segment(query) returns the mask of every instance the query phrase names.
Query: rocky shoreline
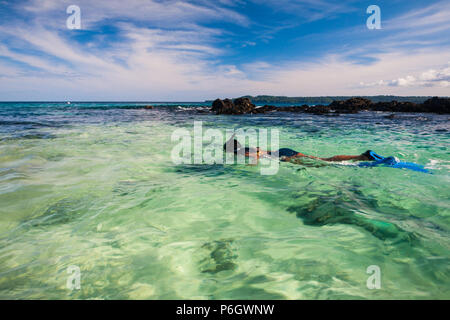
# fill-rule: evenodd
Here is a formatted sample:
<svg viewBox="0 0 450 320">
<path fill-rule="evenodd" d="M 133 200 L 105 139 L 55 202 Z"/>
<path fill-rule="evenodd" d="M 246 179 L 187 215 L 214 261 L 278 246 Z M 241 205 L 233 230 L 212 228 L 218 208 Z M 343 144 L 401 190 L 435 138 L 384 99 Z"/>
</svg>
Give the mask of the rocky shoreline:
<svg viewBox="0 0 450 320">
<path fill-rule="evenodd" d="M 249 98 L 239 98 L 234 100 L 228 99 L 223 100 L 219 99 L 215 100 L 212 104 L 211 111 L 218 115 L 232 115 L 255 114 L 262 114 L 274 112 L 291 112 L 308 113 L 322 115 L 331 114 L 354 114 L 363 111 L 403 112 L 424 113 L 450 114 L 450 98 L 444 98 L 434 97 L 420 104 L 409 102 L 399 102 L 395 101 L 374 103 L 368 99 L 355 97 L 344 101 L 333 101 L 329 106 L 321 105 L 311 106 L 307 105 L 295 106 L 278 107 L 270 105 L 266 105 L 262 107 L 256 107 Z"/>
<path fill-rule="evenodd" d="M 355 114 L 364 111 L 373 111 L 388 112 L 393 113 L 387 118 L 394 118 L 396 113 L 425 113 L 450 114 L 450 98 L 433 97 L 421 103 L 390 101 L 392 102 L 373 102 L 367 98 L 356 97 L 345 100 L 336 100 L 328 105 L 317 105 L 311 106 L 306 104 L 298 106 L 287 106 L 279 107 L 271 105 L 257 106 L 247 97 L 233 99 L 217 99 L 213 102 L 211 107 L 193 104 L 186 107 L 200 107 L 198 108 L 193 108 L 193 112 L 206 114 L 211 113 L 218 115 L 235 115 L 258 114 L 263 114 L 279 112 L 305 113 L 319 115 L 338 116 L 341 114 Z M 156 106 L 147 105 L 143 106 L 124 106 L 121 108 L 144 109 L 149 110 L 161 107 L 173 107 L 173 105 L 160 105 Z"/>
</svg>

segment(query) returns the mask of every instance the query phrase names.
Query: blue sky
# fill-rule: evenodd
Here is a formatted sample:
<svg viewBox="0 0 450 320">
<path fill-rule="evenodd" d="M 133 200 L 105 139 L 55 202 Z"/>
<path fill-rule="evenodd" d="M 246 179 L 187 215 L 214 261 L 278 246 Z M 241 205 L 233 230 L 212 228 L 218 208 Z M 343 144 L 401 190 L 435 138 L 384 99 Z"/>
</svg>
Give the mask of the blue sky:
<svg viewBox="0 0 450 320">
<path fill-rule="evenodd" d="M 0 100 L 97 100 L 198 101 L 220 97 L 235 97 L 248 94 L 301 96 L 393 94 L 398 95 L 450 95 L 450 1 L 433 1 L 271 0 L 181 0 L 177 1 L 151 0 L 20 0 L 10 1 L 0 0 Z M 81 8 L 81 30 L 69 30 L 66 26 L 67 14 L 66 9 L 71 4 Z M 371 5 L 378 5 L 381 10 L 381 30 L 368 30 L 366 8 Z"/>
</svg>

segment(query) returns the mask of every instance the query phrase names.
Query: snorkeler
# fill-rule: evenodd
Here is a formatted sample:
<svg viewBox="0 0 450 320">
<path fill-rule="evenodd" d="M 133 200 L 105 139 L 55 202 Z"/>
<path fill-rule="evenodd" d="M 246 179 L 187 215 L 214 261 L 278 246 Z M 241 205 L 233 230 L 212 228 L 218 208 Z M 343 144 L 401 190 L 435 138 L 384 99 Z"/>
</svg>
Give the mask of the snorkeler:
<svg viewBox="0 0 450 320">
<path fill-rule="evenodd" d="M 243 148 L 241 144 L 235 139 L 234 140 L 234 135 L 225 143 L 223 147 L 226 152 L 233 152 L 238 155 L 243 155 L 257 159 L 267 156 L 270 157 L 276 157 L 280 159 L 280 161 L 288 162 L 294 159 L 299 158 L 307 158 L 333 162 L 344 161 L 373 161 L 377 160 L 372 155 L 371 149 L 360 155 L 339 155 L 328 158 L 323 158 L 307 155 L 288 148 L 282 148 L 275 152 L 271 151 L 265 151 L 260 149 L 259 147 L 255 148 L 249 148 L 247 147 Z"/>
</svg>

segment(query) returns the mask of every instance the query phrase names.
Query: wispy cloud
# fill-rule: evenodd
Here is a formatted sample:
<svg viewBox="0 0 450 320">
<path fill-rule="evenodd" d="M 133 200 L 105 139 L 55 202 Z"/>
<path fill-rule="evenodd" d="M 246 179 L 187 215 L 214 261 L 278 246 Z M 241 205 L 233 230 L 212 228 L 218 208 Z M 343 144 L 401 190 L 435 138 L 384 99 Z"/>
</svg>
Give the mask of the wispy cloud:
<svg viewBox="0 0 450 320">
<path fill-rule="evenodd" d="M 93 28 L 96 24 L 106 20 L 111 22 L 128 20 L 139 21 L 143 21 L 163 26 L 173 27 L 176 21 L 178 27 L 201 21 L 227 21 L 238 24 L 245 25 L 249 24 L 248 18 L 240 13 L 218 5 L 213 1 L 206 2 L 170 0 L 166 1 L 146 0 L 127 0 L 126 3 L 121 0 L 77 0 L 76 4 L 82 9 L 84 28 Z M 73 0 L 29 0 L 24 7 L 25 11 L 47 16 L 61 15 L 69 5 L 73 4 Z"/>
<path fill-rule="evenodd" d="M 334 18 L 338 15 L 344 13 L 356 11 L 355 3 L 356 1 L 323 0 L 252 0 L 250 1 L 260 5 L 270 6 L 273 10 L 282 11 L 302 18 L 307 21 L 312 21 L 327 18 L 327 19 Z"/>
</svg>

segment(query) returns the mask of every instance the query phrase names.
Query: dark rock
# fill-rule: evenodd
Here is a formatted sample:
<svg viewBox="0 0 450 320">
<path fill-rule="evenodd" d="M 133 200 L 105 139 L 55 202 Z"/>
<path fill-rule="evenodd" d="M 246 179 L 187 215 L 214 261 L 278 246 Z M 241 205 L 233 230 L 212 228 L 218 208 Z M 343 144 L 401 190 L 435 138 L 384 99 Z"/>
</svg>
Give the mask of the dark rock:
<svg viewBox="0 0 450 320">
<path fill-rule="evenodd" d="M 369 100 L 364 98 L 355 97 L 357 98 L 353 98 L 343 101 L 333 101 L 329 106 L 331 109 L 336 111 L 340 113 L 357 113 L 362 110 L 370 110 L 373 103 Z"/>
<path fill-rule="evenodd" d="M 278 111 L 283 112 L 290 112 L 299 113 L 297 112 L 305 113 L 309 113 L 318 115 L 327 114 L 331 112 L 331 108 L 327 106 L 319 105 L 313 106 L 303 105 L 301 106 L 291 106 L 278 108 Z"/>
<path fill-rule="evenodd" d="M 421 112 L 421 105 L 415 104 L 417 103 L 407 102 L 401 102 L 397 104 L 398 109 L 404 111 L 398 111 L 401 112 Z"/>
<path fill-rule="evenodd" d="M 213 102 L 211 110 L 217 114 L 224 114 L 235 115 L 255 113 L 256 106 L 251 103 L 250 99 L 246 98 L 239 98 L 234 101 L 227 99 L 224 100 L 218 99 Z"/>
<path fill-rule="evenodd" d="M 143 108 L 149 110 L 155 108 L 153 106 L 149 105 L 148 105 Z"/>
<path fill-rule="evenodd" d="M 306 114 L 307 113 L 311 113 L 316 115 L 320 115 L 327 114 L 331 112 L 331 108 L 327 106 L 319 105 L 315 105 L 317 106 L 312 106 L 305 109 Z"/>
<path fill-rule="evenodd" d="M 441 98 L 435 97 L 430 99 L 429 99 L 422 104 L 418 104 L 410 102 L 400 102 L 396 101 L 372 103 L 370 100 L 363 98 L 353 98 L 343 101 L 334 101 L 328 106 L 332 109 L 339 113 L 357 113 L 363 110 L 390 112 L 417 112 L 430 113 L 450 114 L 450 98 Z"/>
<path fill-rule="evenodd" d="M 450 114 L 450 98 L 443 98 L 435 97 L 427 100 L 422 104 L 418 104 L 410 102 L 399 102 L 397 101 L 373 103 L 369 100 L 364 98 L 357 97 L 342 101 L 334 101 L 328 106 L 319 105 L 315 106 L 304 105 L 300 106 L 274 107 L 276 106 L 267 105 L 258 108 L 253 104 L 249 98 L 239 98 L 234 101 L 227 99 L 224 100 L 218 99 L 213 102 L 211 110 L 217 114 L 227 114 L 231 115 L 250 114 L 262 114 L 275 111 L 280 112 L 309 113 L 319 115 L 335 115 L 352 113 L 356 113 L 367 110 L 369 111 L 396 112 L 410 112 L 429 113 Z M 384 117 L 388 119 L 395 119 L 395 114 Z"/>
<path fill-rule="evenodd" d="M 277 111 L 278 108 L 274 106 L 269 105 L 265 105 L 262 107 L 257 107 L 254 111 L 254 113 L 260 114 L 264 114 L 270 112 Z"/>
<path fill-rule="evenodd" d="M 232 114 L 233 110 L 234 110 L 234 106 L 233 102 L 229 99 L 221 100 L 222 99 L 218 99 L 213 102 L 211 110 L 217 114 Z"/>
<path fill-rule="evenodd" d="M 387 102 L 378 102 L 380 103 L 373 104 L 371 110 L 375 111 L 394 112 L 422 112 L 422 109 L 420 105 L 414 103 L 408 102 L 398 102 L 394 100 L 395 101 Z"/>
<path fill-rule="evenodd" d="M 237 114 L 243 114 L 254 113 L 256 107 L 251 101 L 249 98 L 239 98 L 235 100 L 234 101 L 235 109 L 237 112 Z"/>
<path fill-rule="evenodd" d="M 294 106 L 282 107 L 278 109 L 278 111 L 283 112 L 306 112 L 306 110 L 310 107 L 307 105 L 304 105 L 300 106 Z"/>
<path fill-rule="evenodd" d="M 388 119 L 392 119 L 396 118 L 396 115 L 395 114 L 391 114 L 391 115 L 384 116 L 384 118 Z"/>
<path fill-rule="evenodd" d="M 426 100 L 423 104 L 424 109 L 428 111 L 423 111 L 426 112 L 431 112 L 441 114 L 449 114 L 450 112 L 450 98 L 445 98 L 433 97 L 433 98 Z"/>
</svg>

